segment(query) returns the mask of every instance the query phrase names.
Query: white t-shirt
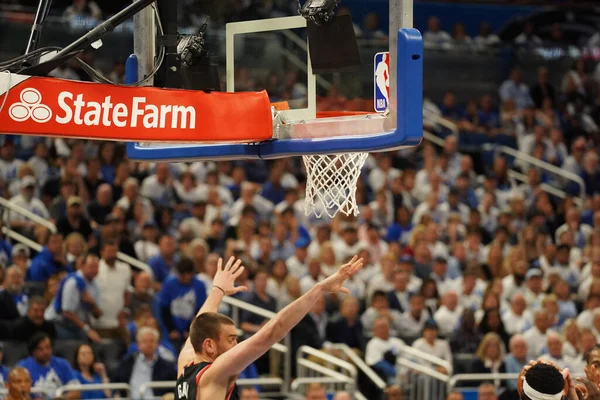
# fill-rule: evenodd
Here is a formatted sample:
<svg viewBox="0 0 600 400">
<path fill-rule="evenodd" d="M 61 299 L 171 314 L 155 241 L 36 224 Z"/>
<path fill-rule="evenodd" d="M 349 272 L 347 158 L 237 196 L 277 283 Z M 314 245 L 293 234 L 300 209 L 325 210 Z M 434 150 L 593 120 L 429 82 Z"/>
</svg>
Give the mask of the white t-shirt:
<svg viewBox="0 0 600 400">
<path fill-rule="evenodd" d="M 160 183 L 157 179 L 156 175 L 151 175 L 145 178 L 141 186 L 140 193 L 142 196 L 153 201 L 158 202 L 165 200 L 167 195 L 168 186 Z"/>
<path fill-rule="evenodd" d="M 453 312 L 445 306 L 442 306 L 435 312 L 433 317 L 437 323 L 440 329 L 440 333 L 446 336 L 451 334 L 456 327 L 461 316 L 463 311 L 462 307 L 457 306 Z"/>
<path fill-rule="evenodd" d="M 39 199 L 34 197 L 28 202 L 20 193 L 10 199 L 10 203 L 21 207 L 45 219 L 49 219 L 50 217 L 49 213 L 46 207 L 43 202 Z M 23 221 L 27 220 L 27 218 L 18 213 L 9 211 L 7 214 L 7 220 L 12 221 Z"/>
<path fill-rule="evenodd" d="M 550 330 L 543 334 L 536 326 L 533 326 L 522 335 L 524 339 L 527 344 L 528 356 L 531 359 L 537 359 L 541 354 L 546 345 L 547 334 Z"/>
<path fill-rule="evenodd" d="M 114 267 L 109 267 L 103 259 L 99 262 L 99 271 L 95 281 L 100 291 L 103 315 L 94 321 L 94 327 L 103 329 L 118 328 L 118 321 L 117 317 L 118 313 L 124 309 L 125 303 L 125 295 L 129 290 L 132 275 L 130 265 L 116 260 Z"/>
<path fill-rule="evenodd" d="M 519 334 L 523 332 L 531 327 L 533 323 L 533 317 L 530 310 L 525 310 L 520 316 L 515 314 L 510 308 L 503 313 L 501 318 L 504 324 L 506 331 L 511 335 L 515 334 Z"/>
<path fill-rule="evenodd" d="M 143 262 L 147 262 L 151 258 L 159 254 L 160 250 L 159 251 L 159 246 L 155 243 L 149 241 L 139 240 L 134 244 L 134 249 L 136 253 L 138 259 Z"/>
<path fill-rule="evenodd" d="M 428 343 L 424 338 L 419 338 L 413 343 L 412 347 L 416 349 L 427 353 L 434 356 L 442 359 L 446 361 L 450 364 L 450 371 L 447 372 L 450 374 L 452 373 L 452 353 L 450 349 L 449 345 L 447 341 L 442 339 L 435 339 L 433 346 Z M 433 367 L 436 365 L 426 362 L 429 366 Z"/>
<path fill-rule="evenodd" d="M 368 365 L 372 366 L 383 360 L 384 354 L 391 350 L 395 355 L 399 355 L 401 351 L 405 344 L 400 338 L 390 337 L 387 341 L 377 337 L 373 337 L 367 344 L 365 352 L 365 361 Z"/>
<path fill-rule="evenodd" d="M 21 160 L 16 158 L 11 161 L 0 160 L 0 178 L 5 182 L 10 182 L 18 179 L 17 175 L 18 169 L 25 163 Z"/>
</svg>

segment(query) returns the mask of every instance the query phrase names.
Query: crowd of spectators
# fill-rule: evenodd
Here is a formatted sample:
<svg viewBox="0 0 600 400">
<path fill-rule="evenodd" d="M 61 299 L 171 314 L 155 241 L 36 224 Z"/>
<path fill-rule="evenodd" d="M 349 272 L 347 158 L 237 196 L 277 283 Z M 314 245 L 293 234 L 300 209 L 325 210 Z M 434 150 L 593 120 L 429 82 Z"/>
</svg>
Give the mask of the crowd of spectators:
<svg viewBox="0 0 600 400">
<path fill-rule="evenodd" d="M 357 253 L 366 260 L 364 269 L 347 283 L 351 295 L 324 297 L 292 332 L 293 351 L 304 345 L 332 352 L 331 343 L 346 343 L 388 382 L 387 398 L 400 399 L 406 373 L 395 364 L 407 345 L 446 361 L 446 367 L 428 363 L 442 374 L 506 372 L 518 373 L 530 359 L 548 360 L 581 374 L 600 340 L 600 168 L 597 149 L 600 142 L 600 67 L 578 60 L 556 88 L 550 81 L 547 68 L 539 68 L 536 82 L 524 82 L 520 69 L 514 69 L 496 92 L 468 102 L 449 91 L 439 105 L 426 99 L 426 126 L 445 141 L 441 150 L 426 142 L 416 149 L 370 155 L 357 188 L 360 216 L 316 219 L 303 213 L 302 199 L 306 177 L 299 159 L 158 164 L 130 162 L 119 143 L 3 135 L 0 145 L 0 191 L 8 201 L 56 224 L 56 233 L 6 208 L 1 224 L 44 246 L 37 252 L 0 234 L 0 340 L 12 344 L 3 349 L 7 366 L 0 368 L 0 376 L 6 382 L 9 368 L 17 364 L 28 371 L 34 386 L 53 396 L 56 388 L 69 383 L 125 382 L 131 384 L 134 398 L 164 394 L 159 390 L 138 393 L 142 383 L 175 379 L 175 357 L 188 332 L 189 324 L 210 290 L 219 257 L 239 256 L 247 269 L 237 282 L 251 289 L 239 298 L 271 312 L 280 310 Z M 500 41 L 484 22 L 477 37 L 469 38 L 459 23 L 452 35 L 441 30 L 438 18 L 430 18 L 424 37 L 427 46 L 494 46 Z M 460 144 L 503 143 L 582 179 L 585 195 L 575 181 L 497 154 L 461 153 Z M 247 89 L 265 87 L 279 99 L 301 98 L 307 92 L 295 73 L 257 83 L 242 69 L 238 82 Z M 479 387 L 479 399 L 515 398 L 515 382 L 492 381 Z M 247 370 L 247 376 L 281 375 L 281 358 L 273 351 Z M 287 14 L 286 2 L 270 2 L 270 8 L 258 7 L 251 1 L 234 3 L 257 10 L 254 18 Z M 266 321 L 262 317 L 242 311 L 239 322 L 245 336 L 254 334 Z M 386 38 L 373 14 L 355 32 L 363 38 Z M 71 14 L 86 13 L 100 19 L 102 11 L 95 3 L 78 0 L 69 8 Z M 119 252 L 148 264 L 150 271 L 140 271 L 119 260 Z M 67 398 L 104 398 L 112 392 L 67 392 Z M 519 45 L 539 42 L 529 27 L 515 40 Z M 323 400 L 325 390 L 317 385 L 307 388 L 306 399 Z M 58 76 L 79 79 L 74 66 L 62 69 Z M 457 135 L 430 115 L 435 115 L 458 127 Z M 509 170 L 518 170 L 528 178 L 517 184 Z M 16 343 L 27 344 L 26 353 L 15 359 Z M 256 399 L 256 389 L 247 388 L 241 398 Z M 448 399 L 462 398 L 459 392 L 451 392 Z M 348 393 L 337 393 L 335 399 L 344 400 Z M 243 13 L 223 5 L 224 11 Z M 559 196 L 547 186 L 564 191 Z M 220 312 L 232 313 L 225 304 Z"/>
</svg>

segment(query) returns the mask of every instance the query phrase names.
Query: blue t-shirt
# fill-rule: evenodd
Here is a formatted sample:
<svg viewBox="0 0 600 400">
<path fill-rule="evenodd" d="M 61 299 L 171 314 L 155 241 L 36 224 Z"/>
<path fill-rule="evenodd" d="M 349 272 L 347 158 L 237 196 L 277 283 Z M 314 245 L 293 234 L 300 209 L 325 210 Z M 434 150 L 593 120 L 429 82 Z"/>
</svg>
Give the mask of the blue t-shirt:
<svg viewBox="0 0 600 400">
<path fill-rule="evenodd" d="M 408 243 L 409 239 L 410 233 L 413 227 L 412 224 L 402 225 L 398 223 L 393 223 L 395 224 L 390 225 L 386 234 L 385 240 L 388 242 L 398 242 L 404 244 Z"/>
<path fill-rule="evenodd" d="M 40 365 L 31 357 L 26 358 L 18 362 L 17 366 L 26 368 L 30 372 L 32 383 L 32 387 L 41 388 L 47 393 L 50 398 L 54 398 L 56 390 L 60 387 L 68 384 L 77 383 L 77 379 L 73 370 L 68 362 L 64 359 L 58 357 L 52 356 L 48 365 Z"/>
<path fill-rule="evenodd" d="M 12 297 L 13 300 L 19 313 L 22 317 L 26 315 L 29 303 L 29 297 L 26 293 L 22 292 L 21 293 L 15 294 Z"/>
<path fill-rule="evenodd" d="M 285 194 L 283 186 L 276 187 L 272 182 L 268 181 L 263 186 L 261 193 L 262 196 L 274 204 L 278 204 L 284 200 Z"/>
<path fill-rule="evenodd" d="M 170 273 L 170 267 L 162 256 L 159 254 L 148 260 L 148 264 L 151 268 L 154 276 L 154 280 L 160 283 L 163 283 Z"/>
<path fill-rule="evenodd" d="M 47 247 L 44 247 L 42 251 L 36 256 L 33 259 L 30 266 L 27 271 L 27 280 L 37 282 L 46 282 L 49 277 L 63 270 L 73 271 L 55 262 L 53 254 L 49 251 Z"/>
<path fill-rule="evenodd" d="M 5 387 L 6 385 L 7 378 L 9 371 L 9 370 L 6 366 L 0 365 L 0 387 Z"/>
<path fill-rule="evenodd" d="M 190 284 L 183 285 L 176 276 L 171 276 L 166 279 L 159 294 L 159 302 L 161 309 L 169 306 L 175 327 L 180 333 L 188 331 L 193 318 L 206 300 L 206 289 L 204 283 L 194 277 Z"/>
<path fill-rule="evenodd" d="M 102 379 L 99 375 L 95 374 L 92 376 L 92 380 L 88 380 L 82 376 L 82 375 L 79 371 L 75 370 L 74 372 L 75 376 L 79 383 L 83 385 L 90 384 L 103 384 Z M 100 390 L 94 391 L 81 391 L 80 398 L 85 400 L 90 399 L 102 399 L 106 398 L 104 391 Z"/>
</svg>

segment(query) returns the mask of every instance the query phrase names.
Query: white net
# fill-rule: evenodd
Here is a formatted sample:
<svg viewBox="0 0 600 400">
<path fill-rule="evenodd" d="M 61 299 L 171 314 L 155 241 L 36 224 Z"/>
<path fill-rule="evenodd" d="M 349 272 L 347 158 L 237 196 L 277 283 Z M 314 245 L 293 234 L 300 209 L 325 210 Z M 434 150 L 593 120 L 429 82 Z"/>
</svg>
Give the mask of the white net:
<svg viewBox="0 0 600 400">
<path fill-rule="evenodd" d="M 307 172 L 306 193 L 304 209 L 306 215 L 315 214 L 319 219 L 325 213 L 332 219 L 340 211 L 345 214 L 357 216 L 359 211 L 356 201 L 356 192 L 357 182 L 364 164 L 369 153 L 348 153 L 333 155 L 304 155 L 303 159 Z"/>
</svg>

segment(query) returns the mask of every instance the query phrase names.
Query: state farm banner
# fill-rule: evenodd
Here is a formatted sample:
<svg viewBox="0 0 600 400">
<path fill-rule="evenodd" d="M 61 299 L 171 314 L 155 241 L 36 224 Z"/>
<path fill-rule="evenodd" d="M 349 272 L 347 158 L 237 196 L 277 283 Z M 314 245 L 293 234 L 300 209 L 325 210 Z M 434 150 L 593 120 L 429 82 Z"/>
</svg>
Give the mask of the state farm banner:
<svg viewBox="0 0 600 400">
<path fill-rule="evenodd" d="M 0 73 L 0 107 L 4 101 L 4 106 L 0 111 L 0 133 L 143 142 L 252 142 L 272 139 L 272 116 L 267 92 L 224 93 L 137 87 L 128 87 L 45 78 Z"/>
</svg>

